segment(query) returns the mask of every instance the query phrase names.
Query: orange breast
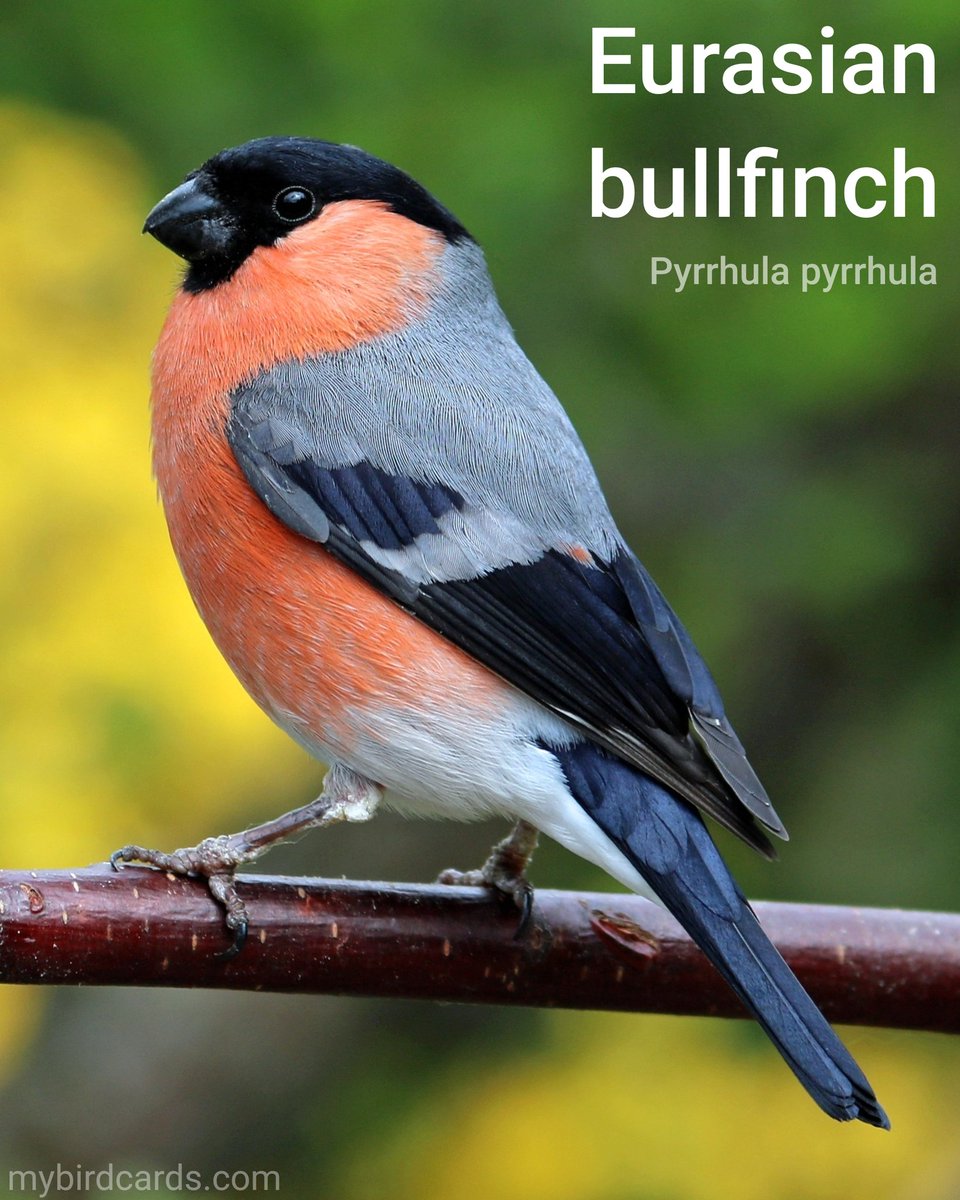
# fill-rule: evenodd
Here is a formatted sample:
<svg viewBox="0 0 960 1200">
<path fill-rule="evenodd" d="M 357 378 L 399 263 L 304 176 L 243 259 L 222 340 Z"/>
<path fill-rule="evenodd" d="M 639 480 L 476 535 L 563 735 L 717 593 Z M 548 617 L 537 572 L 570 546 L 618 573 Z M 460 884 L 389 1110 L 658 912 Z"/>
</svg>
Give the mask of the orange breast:
<svg viewBox="0 0 960 1200">
<path fill-rule="evenodd" d="M 409 320 L 426 303 L 439 246 L 436 235 L 364 201 L 332 205 L 321 217 L 276 246 L 257 250 L 232 280 L 206 293 L 176 296 L 154 359 L 153 414 L 154 466 L 174 549 L 194 600 L 215 641 L 249 692 L 274 717 L 292 716 L 317 742 L 342 751 L 356 734 L 357 713 L 365 707 L 449 704 L 452 687 L 458 704 L 495 706 L 499 680 L 390 601 L 320 547 L 286 529 L 252 492 L 225 439 L 230 389 L 276 362 L 346 347 Z M 357 268 L 365 253 L 377 266 L 373 272 Z M 395 221 L 407 243 L 397 252 Z M 377 253 L 385 236 L 391 253 Z"/>
</svg>

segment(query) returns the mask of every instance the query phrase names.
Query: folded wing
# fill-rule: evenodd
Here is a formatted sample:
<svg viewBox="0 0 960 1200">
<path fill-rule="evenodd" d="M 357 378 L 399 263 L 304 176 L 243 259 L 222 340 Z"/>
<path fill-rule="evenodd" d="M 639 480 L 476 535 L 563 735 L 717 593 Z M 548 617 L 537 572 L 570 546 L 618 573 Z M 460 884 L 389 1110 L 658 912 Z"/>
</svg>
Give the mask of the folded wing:
<svg viewBox="0 0 960 1200">
<path fill-rule="evenodd" d="M 551 495 L 550 472 L 540 457 L 552 447 L 532 445 L 529 434 L 518 452 L 535 458 L 540 487 L 520 503 L 477 456 L 476 480 L 462 464 L 444 479 L 444 463 L 424 461 L 422 440 L 405 454 L 403 437 L 394 438 L 388 458 L 337 462 L 316 423 L 304 418 L 302 366 L 296 404 L 286 404 L 283 387 L 254 385 L 236 392 L 227 431 L 231 446 L 252 487 L 277 518 L 299 534 L 321 544 L 407 610 L 620 758 L 638 767 L 710 815 L 762 853 L 774 856 L 765 832 L 787 836 L 726 717 L 716 685 L 692 641 L 645 569 L 622 542 L 601 498 L 599 508 L 609 525 L 601 538 L 595 533 L 599 488 L 573 430 L 560 424 L 561 435 L 574 439 L 559 456 L 556 495 Z M 571 516 L 570 464 L 587 474 L 590 519 Z M 369 445 L 383 444 L 382 430 L 370 429 Z M 371 411 L 369 400 L 351 411 Z"/>
</svg>

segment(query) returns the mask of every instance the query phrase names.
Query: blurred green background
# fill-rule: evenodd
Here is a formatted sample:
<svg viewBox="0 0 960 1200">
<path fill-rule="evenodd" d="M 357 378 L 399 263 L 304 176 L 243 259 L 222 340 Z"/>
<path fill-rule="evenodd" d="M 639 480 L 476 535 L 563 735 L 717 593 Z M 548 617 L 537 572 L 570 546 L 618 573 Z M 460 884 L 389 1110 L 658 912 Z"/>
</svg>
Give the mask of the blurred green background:
<svg viewBox="0 0 960 1200">
<path fill-rule="evenodd" d="M 171 847 L 276 814 L 316 793 L 322 772 L 268 724 L 216 656 L 177 574 L 148 470 L 148 357 L 178 275 L 172 256 L 138 233 L 147 208 L 213 151 L 257 135 L 292 132 L 356 143 L 407 168 L 450 206 L 484 244 L 502 300 L 524 346 L 566 404 L 588 445 L 623 529 L 683 616 L 716 671 L 743 739 L 794 837 L 775 868 L 723 840 L 748 894 L 770 898 L 957 909 L 960 692 L 957 251 L 958 16 L 955 4 L 697 3 L 351 3 L 232 0 L 5 0 L 0 17 L 0 334 L 4 361 L 0 471 L 0 839 L 3 866 L 77 865 L 131 840 Z M 815 1109 L 756 1029 L 741 1022 L 491 1010 L 321 998 L 6 988 L 0 995 L 0 1195 L 9 1170 L 56 1165 L 279 1169 L 287 1196 L 436 1200 L 460 1193 L 545 1200 L 879 1196 L 924 1200 L 960 1194 L 958 1047 L 948 1038 L 859 1029 L 845 1032 L 894 1119 L 894 1134 L 833 1125 Z M 778 145 L 781 165 L 886 166 L 895 144 L 938 176 L 937 219 L 594 221 L 589 216 L 590 146 L 627 167 L 688 165 L 694 147 Z M 590 96 L 590 26 L 637 25 L 639 42 L 818 43 L 822 24 L 835 24 L 838 44 L 928 41 L 940 66 L 936 96 Z M 474 866 L 500 828 L 408 824 L 386 817 L 276 851 L 266 870 L 425 880 L 447 865 Z M 797 288 L 651 288 L 649 256 L 707 260 L 900 261 L 912 254 L 938 265 L 937 288 L 852 287 L 803 296 Z M 537 857 L 535 883 L 606 888 L 606 879 L 551 845 Z"/>
</svg>

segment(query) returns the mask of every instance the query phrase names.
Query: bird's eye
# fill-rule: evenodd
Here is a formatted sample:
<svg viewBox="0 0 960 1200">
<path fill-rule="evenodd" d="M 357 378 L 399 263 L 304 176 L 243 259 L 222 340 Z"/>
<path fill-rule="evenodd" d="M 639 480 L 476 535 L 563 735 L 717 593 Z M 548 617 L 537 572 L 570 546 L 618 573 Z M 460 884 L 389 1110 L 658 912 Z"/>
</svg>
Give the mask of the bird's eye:
<svg viewBox="0 0 960 1200">
<path fill-rule="evenodd" d="M 312 192 L 302 187 L 294 186 L 283 189 L 278 193 L 273 202 L 273 211 L 283 222 L 296 223 L 305 220 L 313 214 L 316 208 L 316 199 Z"/>
</svg>

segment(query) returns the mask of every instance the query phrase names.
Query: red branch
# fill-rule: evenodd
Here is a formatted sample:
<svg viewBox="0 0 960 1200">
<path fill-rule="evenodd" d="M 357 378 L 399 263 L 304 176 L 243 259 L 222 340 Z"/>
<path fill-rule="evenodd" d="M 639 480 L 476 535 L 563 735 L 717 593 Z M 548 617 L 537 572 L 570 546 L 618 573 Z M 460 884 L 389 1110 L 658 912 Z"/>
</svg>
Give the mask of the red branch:
<svg viewBox="0 0 960 1200">
<path fill-rule="evenodd" d="M 402 997 L 454 1001 L 732 1016 L 743 1015 L 739 1003 L 678 925 L 658 907 L 633 895 L 536 891 L 533 924 L 516 941 L 517 911 L 480 889 L 244 876 L 240 887 L 251 916 L 250 938 L 240 956 L 228 962 L 217 956 L 229 945 L 219 910 L 200 883 L 132 867 L 118 873 L 103 865 L 74 871 L 0 872 L 0 981 L 16 983 L 158 985 Z M 758 902 L 755 907 L 767 931 L 830 1019 L 842 1022 L 960 1033 L 960 915 Z"/>
</svg>

